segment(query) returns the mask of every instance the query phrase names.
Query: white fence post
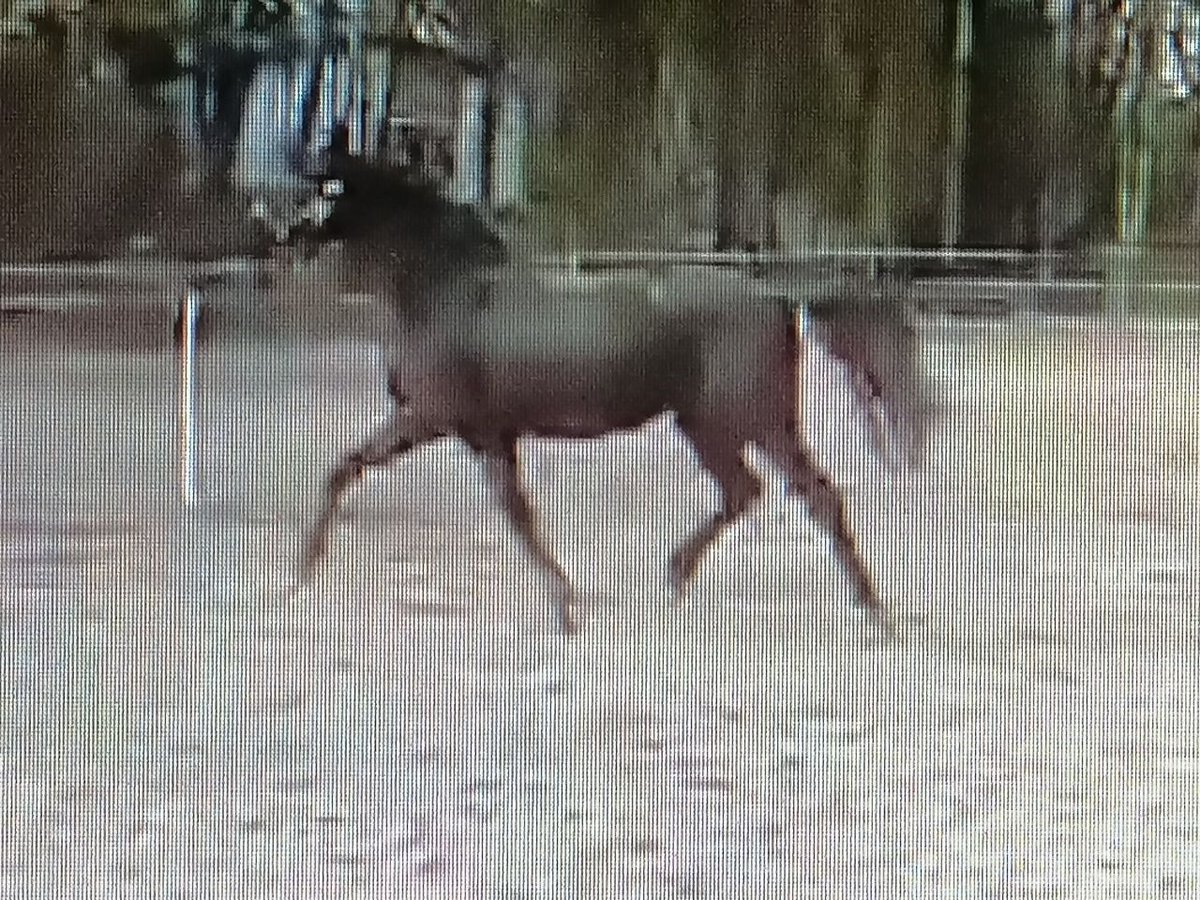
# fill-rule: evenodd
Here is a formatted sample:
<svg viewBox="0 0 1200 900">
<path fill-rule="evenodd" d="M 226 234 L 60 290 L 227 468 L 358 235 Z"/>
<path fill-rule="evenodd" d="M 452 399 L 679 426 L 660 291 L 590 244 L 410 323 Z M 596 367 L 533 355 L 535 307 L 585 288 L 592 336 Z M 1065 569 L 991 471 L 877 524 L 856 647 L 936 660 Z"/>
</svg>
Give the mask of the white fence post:
<svg viewBox="0 0 1200 900">
<path fill-rule="evenodd" d="M 796 425 L 798 432 L 802 435 L 807 434 L 805 395 L 807 380 L 806 376 L 808 364 L 807 341 L 807 334 L 809 322 L 808 305 L 802 302 L 798 307 L 794 314 L 795 339 L 797 348 L 796 369 L 796 385 L 797 389 L 796 400 Z"/>
<path fill-rule="evenodd" d="M 185 509 L 190 509 L 195 506 L 197 482 L 196 438 L 196 396 L 197 392 L 196 373 L 197 329 L 201 299 L 200 290 L 194 286 L 189 286 L 180 301 L 179 318 L 177 424 L 177 456 L 180 499 Z"/>
</svg>

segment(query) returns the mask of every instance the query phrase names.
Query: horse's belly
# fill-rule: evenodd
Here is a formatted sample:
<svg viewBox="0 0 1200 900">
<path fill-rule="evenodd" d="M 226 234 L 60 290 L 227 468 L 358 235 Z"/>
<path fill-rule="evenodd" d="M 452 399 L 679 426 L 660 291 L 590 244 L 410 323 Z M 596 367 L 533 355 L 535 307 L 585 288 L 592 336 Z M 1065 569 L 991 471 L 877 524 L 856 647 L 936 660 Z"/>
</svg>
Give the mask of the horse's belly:
<svg viewBox="0 0 1200 900">
<path fill-rule="evenodd" d="M 669 408 L 670 401 L 664 384 L 650 383 L 626 375 L 603 373 L 609 376 L 581 378 L 579 372 L 564 370 L 560 367 L 538 367 L 524 366 L 521 373 L 494 371 L 484 380 L 481 407 L 496 426 L 553 437 L 594 437 L 610 431 L 635 428 Z"/>
<path fill-rule="evenodd" d="M 635 429 L 668 408 L 662 403 L 629 404 L 605 402 L 605 398 L 584 397 L 575 402 L 557 402 L 551 399 L 541 398 L 515 407 L 510 400 L 494 410 L 515 423 L 519 431 L 550 437 L 583 438 L 599 436 L 611 431 Z"/>
</svg>

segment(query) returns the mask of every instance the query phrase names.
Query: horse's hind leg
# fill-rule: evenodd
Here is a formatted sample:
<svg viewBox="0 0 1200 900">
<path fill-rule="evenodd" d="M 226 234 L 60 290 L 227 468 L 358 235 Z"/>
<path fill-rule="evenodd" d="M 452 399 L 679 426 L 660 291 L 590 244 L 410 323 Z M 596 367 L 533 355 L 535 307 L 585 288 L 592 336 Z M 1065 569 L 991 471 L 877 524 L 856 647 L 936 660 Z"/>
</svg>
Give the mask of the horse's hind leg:
<svg viewBox="0 0 1200 900">
<path fill-rule="evenodd" d="M 563 633 L 572 634 L 578 632 L 579 622 L 575 592 L 569 578 L 559 563 L 545 546 L 539 531 L 531 505 L 520 483 L 516 442 L 509 440 L 495 446 L 472 446 L 482 456 L 489 480 L 497 495 L 511 524 L 527 549 L 542 568 L 550 573 L 557 581 L 559 622 Z"/>
<path fill-rule="evenodd" d="M 867 432 L 871 449 L 877 459 L 896 469 L 896 461 L 889 451 L 889 435 L 879 401 L 880 392 L 866 377 L 860 375 L 853 380 L 853 391 L 856 396 L 859 415 Z"/>
<path fill-rule="evenodd" d="M 860 603 L 868 608 L 878 611 L 880 604 L 876 588 L 858 549 L 856 540 L 849 526 L 844 495 L 828 474 L 816 461 L 795 430 L 791 429 L 789 434 L 763 444 L 763 448 L 784 474 L 789 494 L 801 494 L 806 501 L 813 519 L 827 531 L 833 540 L 835 553 L 841 566 L 852 582 Z"/>
<path fill-rule="evenodd" d="M 396 414 L 378 428 L 359 446 L 343 454 L 326 479 L 323 504 L 309 532 L 304 545 L 300 566 L 300 579 L 302 583 L 309 580 L 314 572 L 317 564 L 326 552 L 333 521 L 345 491 L 362 476 L 367 468 L 383 465 L 428 439 L 428 435 L 414 433 L 412 425 Z"/>
<path fill-rule="evenodd" d="M 761 482 L 749 469 L 742 458 L 743 442 L 714 426 L 707 427 L 680 419 L 678 425 L 693 447 L 701 465 L 716 481 L 722 496 L 722 508 L 693 533 L 673 555 L 670 564 L 671 585 L 678 599 L 694 575 L 704 554 L 726 529 L 745 513 L 762 492 Z"/>
</svg>

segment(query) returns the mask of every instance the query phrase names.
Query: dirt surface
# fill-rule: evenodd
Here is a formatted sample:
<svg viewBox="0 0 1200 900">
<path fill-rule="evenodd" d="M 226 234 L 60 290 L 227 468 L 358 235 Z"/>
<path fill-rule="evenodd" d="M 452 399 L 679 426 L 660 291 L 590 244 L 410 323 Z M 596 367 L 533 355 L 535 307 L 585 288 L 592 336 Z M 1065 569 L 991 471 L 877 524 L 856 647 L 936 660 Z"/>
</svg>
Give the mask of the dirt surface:
<svg viewBox="0 0 1200 900">
<path fill-rule="evenodd" d="M 357 339 L 212 338 L 199 357 L 199 504 L 189 512 L 177 502 L 175 362 L 166 340 L 116 352 L 0 332 L 0 778 L 0 897 L 441 897 L 1188 898 L 1200 892 L 1200 718 L 1196 706 L 1197 508 L 1200 486 L 1196 334 L 1173 327 L 1025 323 L 929 326 L 927 348 L 943 412 L 926 470 L 893 475 L 866 458 L 836 371 L 819 353 L 811 359 L 807 403 L 812 441 L 849 494 L 865 551 L 900 624 L 900 637 L 886 641 L 862 619 L 804 511 L 772 488 L 760 509 L 715 549 L 683 609 L 668 608 L 664 568 L 670 548 L 716 504 L 716 492 L 666 421 L 597 443 L 533 442 L 525 448 L 524 473 L 555 548 L 589 595 L 589 617 L 579 639 L 559 638 L 549 598 L 485 493 L 472 458 L 456 444 L 435 445 L 355 493 L 315 589 L 295 604 L 284 601 L 297 539 L 328 463 L 386 408 L 376 351 Z"/>
</svg>

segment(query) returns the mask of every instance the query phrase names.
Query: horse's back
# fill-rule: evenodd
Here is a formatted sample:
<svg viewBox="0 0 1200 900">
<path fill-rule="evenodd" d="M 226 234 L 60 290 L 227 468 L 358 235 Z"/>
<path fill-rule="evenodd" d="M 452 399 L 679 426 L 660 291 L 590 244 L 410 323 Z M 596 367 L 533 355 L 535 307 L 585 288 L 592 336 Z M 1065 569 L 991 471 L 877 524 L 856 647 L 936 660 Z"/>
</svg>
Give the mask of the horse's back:
<svg viewBox="0 0 1200 900">
<path fill-rule="evenodd" d="M 780 403 L 789 403 L 795 382 L 789 348 L 787 310 L 735 276 L 711 278 L 702 273 L 662 280 L 635 271 L 581 276 L 515 264 L 489 271 L 483 296 L 471 294 L 483 288 L 465 273 L 445 285 L 429 314 L 418 323 L 393 321 L 388 368 L 401 391 L 439 416 L 474 422 L 478 430 L 501 421 L 517 432 L 583 438 L 638 425 L 665 411 L 722 421 L 738 431 L 780 419 Z"/>
<path fill-rule="evenodd" d="M 656 340 L 666 324 L 662 312 L 646 302 L 645 284 L 635 275 L 623 274 L 598 278 L 573 278 L 520 263 L 494 271 L 485 289 L 486 298 L 471 321 L 472 338 L 481 353 L 491 359 L 528 362 L 568 360 L 593 361 L 620 359 L 634 346 Z"/>
</svg>

